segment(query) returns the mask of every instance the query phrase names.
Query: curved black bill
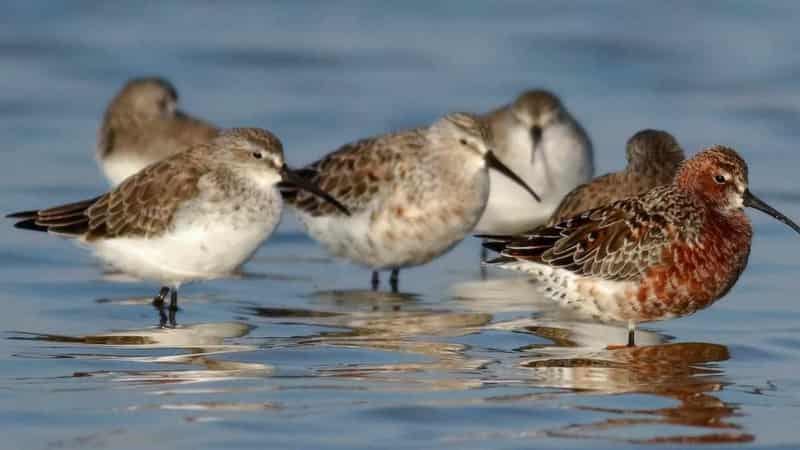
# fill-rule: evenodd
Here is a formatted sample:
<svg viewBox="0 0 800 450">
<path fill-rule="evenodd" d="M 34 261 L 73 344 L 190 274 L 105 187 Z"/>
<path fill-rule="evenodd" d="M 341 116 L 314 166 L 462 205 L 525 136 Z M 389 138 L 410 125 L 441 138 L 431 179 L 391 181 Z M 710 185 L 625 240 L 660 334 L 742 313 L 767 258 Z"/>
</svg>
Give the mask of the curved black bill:
<svg viewBox="0 0 800 450">
<path fill-rule="evenodd" d="M 282 184 L 296 187 L 308 191 L 333 205 L 347 216 L 351 215 L 349 210 L 333 197 L 311 182 L 295 173 L 284 164 L 281 168 Z"/>
<path fill-rule="evenodd" d="M 743 195 L 743 202 L 744 206 L 751 207 L 761 211 L 784 223 L 800 234 L 800 227 L 796 223 L 755 196 L 747 188 Z"/>
<path fill-rule="evenodd" d="M 513 172 L 494 155 L 493 151 L 486 152 L 485 160 L 488 167 L 496 170 L 509 178 L 518 184 L 527 191 L 535 198 L 537 202 L 541 202 L 540 197 L 518 176 Z"/>
</svg>

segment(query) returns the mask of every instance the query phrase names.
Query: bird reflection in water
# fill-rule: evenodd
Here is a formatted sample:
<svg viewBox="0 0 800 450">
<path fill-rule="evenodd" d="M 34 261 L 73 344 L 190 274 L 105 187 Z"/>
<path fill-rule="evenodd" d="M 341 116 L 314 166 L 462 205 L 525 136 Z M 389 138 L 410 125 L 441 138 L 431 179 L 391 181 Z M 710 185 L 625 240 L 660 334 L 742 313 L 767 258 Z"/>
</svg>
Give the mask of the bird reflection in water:
<svg viewBox="0 0 800 450">
<path fill-rule="evenodd" d="M 728 349 L 722 345 L 706 343 L 675 343 L 669 344 L 619 349 L 584 357 L 577 355 L 569 358 L 540 356 L 523 360 L 520 366 L 529 370 L 537 385 L 603 394 L 619 394 L 630 393 L 655 395 L 677 400 L 678 406 L 649 409 L 633 409 L 575 405 L 575 409 L 609 414 L 615 417 L 592 423 L 574 424 L 555 430 L 548 430 L 546 434 L 553 437 L 594 438 L 625 441 L 631 443 L 724 443 L 747 442 L 754 440 L 754 436 L 741 430 L 741 426 L 728 420 L 740 414 L 738 406 L 724 402 L 712 394 L 724 390 L 726 383 L 721 370 L 710 364 L 729 359 Z M 704 433 L 658 435 L 647 437 L 620 437 L 623 429 L 664 426 L 700 428 Z"/>
<path fill-rule="evenodd" d="M 672 337 L 639 328 L 636 337 L 639 347 L 608 349 L 607 344 L 623 338 L 626 332 L 624 328 L 601 324 L 572 321 L 568 314 L 553 307 L 551 302 L 537 298 L 526 278 L 504 278 L 485 281 L 471 281 L 451 286 L 452 297 L 468 310 L 503 312 L 536 312 L 521 318 L 493 323 L 485 328 L 528 334 L 542 339 L 514 350 L 522 355 L 516 362 L 519 374 L 507 367 L 508 375 L 519 377 L 519 381 L 531 387 L 564 389 L 578 397 L 565 397 L 578 404 L 584 396 L 629 394 L 645 394 L 677 400 L 678 406 L 649 409 L 633 409 L 575 405 L 569 405 L 578 410 L 609 414 L 611 418 L 591 423 L 578 423 L 551 430 L 534 430 L 529 435 L 572 438 L 595 438 L 634 443 L 731 443 L 752 441 L 754 436 L 742 430 L 731 418 L 741 415 L 740 406 L 724 402 L 712 394 L 722 391 L 727 385 L 723 371 L 715 364 L 728 360 L 730 356 L 726 346 L 712 343 L 669 343 Z M 682 428 L 665 436 L 663 426 L 700 428 L 702 434 L 684 434 Z M 621 437 L 622 429 L 636 429 L 636 436 Z M 541 391 L 531 395 L 539 399 Z M 655 430 L 642 430 L 650 426 Z"/>
<path fill-rule="evenodd" d="M 232 343 L 226 343 L 226 339 L 246 336 L 253 328 L 249 325 L 237 322 L 203 323 L 173 328 L 151 328 L 110 332 L 91 335 L 73 336 L 19 332 L 11 339 L 39 341 L 88 346 L 97 351 L 88 353 L 83 346 L 79 351 L 71 346 L 51 357 L 109 361 L 110 366 L 118 362 L 129 362 L 199 366 L 199 369 L 163 370 L 101 370 L 89 372 L 75 372 L 72 377 L 88 377 L 109 378 L 115 381 L 136 384 L 183 384 L 268 376 L 274 369 L 266 364 L 237 362 L 230 359 L 216 359 L 217 356 L 256 350 L 256 347 Z M 168 354 L 151 352 L 158 349 L 170 349 L 175 351 Z"/>
</svg>

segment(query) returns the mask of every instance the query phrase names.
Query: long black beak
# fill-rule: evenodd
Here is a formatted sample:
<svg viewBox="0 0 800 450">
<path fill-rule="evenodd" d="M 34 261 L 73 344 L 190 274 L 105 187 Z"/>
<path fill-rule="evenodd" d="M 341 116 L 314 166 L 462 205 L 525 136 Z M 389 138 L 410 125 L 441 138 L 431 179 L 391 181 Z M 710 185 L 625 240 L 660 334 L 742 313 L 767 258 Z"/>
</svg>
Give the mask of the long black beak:
<svg viewBox="0 0 800 450">
<path fill-rule="evenodd" d="M 342 204 L 333 197 L 309 181 L 292 171 L 285 163 L 281 168 L 280 171 L 282 178 L 282 184 L 296 187 L 310 192 L 335 206 L 338 209 L 348 216 L 351 215 L 349 210 Z"/>
<path fill-rule="evenodd" d="M 800 234 L 800 226 L 778 211 L 755 196 L 747 188 L 743 195 L 743 202 L 744 206 L 751 207 L 767 214 L 784 223 Z"/>
<path fill-rule="evenodd" d="M 489 150 L 484 157 L 488 167 L 496 170 L 509 178 L 518 184 L 527 191 L 535 198 L 537 202 L 541 202 L 540 197 L 518 176 L 505 165 L 495 156 L 493 151 Z"/>
</svg>

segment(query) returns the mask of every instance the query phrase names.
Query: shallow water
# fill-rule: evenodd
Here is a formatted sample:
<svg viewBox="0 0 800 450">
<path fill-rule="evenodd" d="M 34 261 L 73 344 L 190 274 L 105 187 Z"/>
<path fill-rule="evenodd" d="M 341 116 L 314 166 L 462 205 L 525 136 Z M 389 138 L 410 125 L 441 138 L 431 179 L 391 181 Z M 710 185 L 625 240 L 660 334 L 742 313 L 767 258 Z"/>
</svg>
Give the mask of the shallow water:
<svg viewBox="0 0 800 450">
<path fill-rule="evenodd" d="M 4 448 L 420 448 L 618 447 L 624 443 L 670 446 L 714 442 L 733 447 L 794 448 L 800 445 L 800 375 L 800 306 L 796 300 L 799 240 L 785 226 L 754 212 L 755 240 L 748 270 L 725 300 L 692 317 L 646 326 L 638 337 L 640 349 L 605 350 L 605 344 L 624 341 L 625 330 L 561 321 L 536 300 L 525 280 L 497 271 L 480 280 L 477 241 L 471 238 L 431 265 L 401 273 L 401 294 L 370 293 L 368 272 L 330 258 L 303 235 L 291 214 L 239 278 L 184 288 L 178 329 L 157 330 L 158 315 L 148 303 L 154 289 L 146 284 L 120 281 L 67 241 L 0 227 L 0 276 L 4 313 L 0 318 L 0 427 Z M 104 2 L 35 3 L 9 2 L 0 6 L 0 135 L 2 139 L 0 210 L 9 211 L 70 201 L 96 194 L 105 187 L 91 157 L 97 123 L 106 101 L 130 75 L 161 74 L 176 82 L 185 109 L 226 126 L 267 126 L 283 139 L 290 162 L 302 164 L 345 142 L 374 133 L 426 123 L 448 110 L 484 110 L 508 101 L 525 87 L 546 86 L 560 94 L 594 139 L 600 173 L 622 166 L 624 140 L 639 128 L 656 127 L 673 132 L 690 152 L 714 143 L 732 144 L 749 160 L 752 190 L 792 217 L 800 217 L 797 140 L 799 111 L 798 4 L 733 2 L 679 3 L 452 2 L 436 5 L 415 1 L 378 4 L 311 2 L 153 3 L 110 6 Z"/>
</svg>

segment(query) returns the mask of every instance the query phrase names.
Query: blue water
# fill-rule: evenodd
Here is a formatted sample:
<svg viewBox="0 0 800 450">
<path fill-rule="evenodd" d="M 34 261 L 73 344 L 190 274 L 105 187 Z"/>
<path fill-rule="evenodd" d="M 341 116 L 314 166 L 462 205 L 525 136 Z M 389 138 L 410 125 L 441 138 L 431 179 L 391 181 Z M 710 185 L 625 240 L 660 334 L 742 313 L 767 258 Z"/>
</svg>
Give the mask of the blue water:
<svg viewBox="0 0 800 450">
<path fill-rule="evenodd" d="M 603 342 L 620 342 L 625 330 L 557 321 L 541 310 L 525 281 L 499 272 L 479 280 L 477 240 L 470 238 L 445 257 L 403 273 L 399 295 L 367 292 L 369 273 L 344 262 L 334 261 L 304 235 L 289 213 L 278 232 L 249 263 L 244 278 L 187 286 L 176 330 L 157 330 L 158 314 L 147 304 L 153 286 L 115 280 L 83 250 L 62 239 L 0 227 L 0 252 L 3 314 L 0 318 L 0 448 L 484 448 L 664 446 L 713 442 L 732 447 L 795 448 L 800 445 L 800 350 L 800 304 L 797 300 L 800 239 L 785 226 L 754 212 L 755 239 L 748 269 L 727 298 L 697 316 L 646 326 L 636 350 L 605 351 Z M 0 211 L 63 203 L 98 194 L 106 187 L 92 159 L 96 129 L 105 104 L 128 77 L 157 74 L 175 82 L 185 109 L 223 126 L 265 126 L 282 138 L 289 161 L 298 166 L 358 137 L 428 123 L 449 110 L 486 110 L 506 102 L 526 88 L 544 86 L 558 93 L 594 139 L 599 173 L 621 167 L 625 139 L 643 127 L 672 131 L 690 153 L 715 142 L 735 146 L 749 162 L 752 190 L 790 216 L 800 218 L 799 136 L 800 124 L 800 4 L 793 2 L 423 2 L 127 2 L 11 2 L 0 4 Z"/>
</svg>

